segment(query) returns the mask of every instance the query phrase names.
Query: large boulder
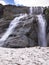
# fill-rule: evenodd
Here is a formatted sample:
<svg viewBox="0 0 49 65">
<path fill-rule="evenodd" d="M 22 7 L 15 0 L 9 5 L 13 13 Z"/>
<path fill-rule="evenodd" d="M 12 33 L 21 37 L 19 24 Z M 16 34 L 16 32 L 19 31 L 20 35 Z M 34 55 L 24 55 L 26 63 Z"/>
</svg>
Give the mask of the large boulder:
<svg viewBox="0 0 49 65">
<path fill-rule="evenodd" d="M 17 48 L 17 47 L 30 47 L 30 46 L 35 46 L 38 45 L 38 42 L 37 42 L 38 40 L 37 39 L 39 38 L 37 37 L 37 29 L 34 29 L 38 27 L 36 26 L 36 22 L 34 21 L 34 16 L 28 16 L 20 20 L 20 22 L 19 25 L 14 29 L 14 32 L 8 38 L 4 43 L 3 47 L 12 47 L 12 48 Z M 34 27 L 36 27 L 34 28 Z M 35 22 L 35 23 L 34 23 Z M 36 31 L 36 32 L 35 31 Z"/>
<path fill-rule="evenodd" d="M 21 35 L 17 36 L 14 36 L 13 34 L 13 37 L 11 37 L 7 40 L 3 46 L 6 47 L 15 48 L 22 47 L 20 48 L 24 47 L 27 47 L 28 45 L 28 39 L 25 35 L 19 36 Z"/>
</svg>

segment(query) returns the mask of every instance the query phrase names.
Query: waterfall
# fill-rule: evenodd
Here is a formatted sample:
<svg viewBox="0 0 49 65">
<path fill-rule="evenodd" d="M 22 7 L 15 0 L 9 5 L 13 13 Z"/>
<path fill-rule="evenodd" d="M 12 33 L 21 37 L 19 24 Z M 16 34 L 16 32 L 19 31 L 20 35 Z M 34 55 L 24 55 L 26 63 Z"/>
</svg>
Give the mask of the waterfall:
<svg viewBox="0 0 49 65">
<path fill-rule="evenodd" d="M 18 21 L 22 18 L 27 16 L 26 13 L 25 15 L 21 15 L 18 17 L 14 18 L 14 20 L 12 20 L 9 26 L 9 27 L 2 37 L 0 39 L 0 46 L 4 45 L 3 44 L 2 42 L 4 42 L 14 30 L 17 25 L 18 27 L 18 23 L 21 21 Z"/>
<path fill-rule="evenodd" d="M 38 17 L 38 27 L 39 28 L 38 35 L 38 40 L 39 46 L 46 47 L 47 46 L 46 35 L 46 21 L 41 14 L 36 16 Z"/>
<path fill-rule="evenodd" d="M 30 16 L 32 13 L 32 7 L 30 7 L 29 10 L 30 12 Z"/>
</svg>

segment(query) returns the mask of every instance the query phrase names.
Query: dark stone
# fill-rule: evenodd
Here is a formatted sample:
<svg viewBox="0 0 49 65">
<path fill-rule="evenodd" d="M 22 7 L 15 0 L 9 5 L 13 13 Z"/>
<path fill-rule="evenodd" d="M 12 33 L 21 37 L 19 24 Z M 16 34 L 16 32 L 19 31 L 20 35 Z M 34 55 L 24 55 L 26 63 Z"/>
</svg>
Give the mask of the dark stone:
<svg viewBox="0 0 49 65">
<path fill-rule="evenodd" d="M 4 17 L 3 16 L 3 11 L 4 13 L 3 9 L 4 11 L 4 7 L 1 3 L 0 5 L 0 18 Z"/>
<path fill-rule="evenodd" d="M 4 43 L 3 47 L 18 48 L 19 47 L 20 48 L 20 47 L 23 48 L 23 47 L 30 47 L 30 46 L 32 47 L 38 45 L 38 42 L 37 41 L 38 41 L 38 35 L 37 35 L 37 31 L 39 31 L 37 30 L 37 24 L 36 21 L 33 18 L 34 18 L 34 16 L 32 17 L 27 16 L 25 19 L 25 20 L 21 20 L 21 24 L 19 23 L 19 25 L 15 28 L 14 32 L 8 38 Z M 6 24 L 10 22 L 3 22 L 6 23 Z M 6 30 L 5 26 L 4 29 L 1 29 L 4 30 L 5 29 Z M 3 28 L 3 24 L 1 28 Z M 8 21 L 6 20 L 6 21 Z M 5 25 L 6 26 L 6 25 Z M 8 27 L 7 27 L 8 28 Z M 1 31 L 1 30 L 0 31 Z"/>
</svg>

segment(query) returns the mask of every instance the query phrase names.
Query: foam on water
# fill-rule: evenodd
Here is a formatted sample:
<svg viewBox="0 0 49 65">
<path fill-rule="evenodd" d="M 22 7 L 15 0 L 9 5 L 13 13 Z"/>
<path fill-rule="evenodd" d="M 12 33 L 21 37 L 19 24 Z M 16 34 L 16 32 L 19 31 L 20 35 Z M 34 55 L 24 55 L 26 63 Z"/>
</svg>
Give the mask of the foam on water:
<svg viewBox="0 0 49 65">
<path fill-rule="evenodd" d="M 32 13 L 32 7 L 30 7 L 29 10 L 30 12 L 30 16 Z"/>
<path fill-rule="evenodd" d="M 36 16 L 38 17 L 38 28 L 39 29 L 38 34 L 38 40 L 39 46 L 47 47 L 45 46 L 47 46 L 46 35 L 46 21 L 41 14 Z"/>
</svg>

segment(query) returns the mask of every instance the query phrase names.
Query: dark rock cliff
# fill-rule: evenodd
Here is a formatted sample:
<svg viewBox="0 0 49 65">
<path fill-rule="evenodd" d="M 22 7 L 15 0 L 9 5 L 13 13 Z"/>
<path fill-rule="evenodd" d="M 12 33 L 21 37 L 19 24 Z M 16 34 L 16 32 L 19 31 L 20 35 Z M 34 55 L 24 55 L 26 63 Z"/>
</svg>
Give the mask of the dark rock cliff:
<svg viewBox="0 0 49 65">
<path fill-rule="evenodd" d="M 45 8 L 43 12 L 44 12 L 47 23 L 47 31 L 46 29 L 47 33 L 47 42 L 49 47 L 49 7 L 47 8 Z"/>
<path fill-rule="evenodd" d="M 28 9 L 29 11 L 29 7 L 21 6 L 9 5 L 4 5 L 4 6 L 0 4 L 0 18 L 3 17 L 6 19 L 12 19 L 16 16 L 18 16 L 15 14 L 25 13 L 29 13 Z"/>
</svg>

